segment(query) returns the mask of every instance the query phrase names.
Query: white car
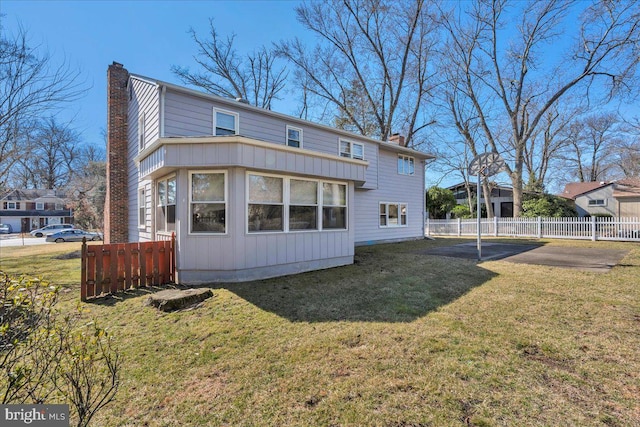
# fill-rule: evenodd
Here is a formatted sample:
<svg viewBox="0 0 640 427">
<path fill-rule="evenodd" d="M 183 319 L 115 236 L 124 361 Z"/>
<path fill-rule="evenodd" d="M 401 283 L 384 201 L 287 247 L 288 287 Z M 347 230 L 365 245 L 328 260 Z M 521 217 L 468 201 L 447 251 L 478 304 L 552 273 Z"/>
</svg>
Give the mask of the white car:
<svg viewBox="0 0 640 427">
<path fill-rule="evenodd" d="M 63 230 L 72 229 L 75 227 L 71 224 L 52 224 L 41 228 L 33 230 L 29 233 L 33 236 L 38 237 L 48 236 Z"/>
</svg>

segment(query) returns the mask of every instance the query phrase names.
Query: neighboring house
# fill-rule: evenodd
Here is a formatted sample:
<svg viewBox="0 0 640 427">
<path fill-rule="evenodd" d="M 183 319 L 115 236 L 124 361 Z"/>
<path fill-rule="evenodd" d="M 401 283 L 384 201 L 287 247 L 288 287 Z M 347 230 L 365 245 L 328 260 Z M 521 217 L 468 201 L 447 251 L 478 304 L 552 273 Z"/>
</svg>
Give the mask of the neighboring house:
<svg viewBox="0 0 640 427">
<path fill-rule="evenodd" d="M 404 147 L 404 138 L 396 136 L 390 142 L 383 142 L 248 105 L 244 102 L 219 97 L 130 73 L 120 64 L 114 63 L 108 69 L 108 141 L 107 196 L 105 211 L 105 242 L 145 241 L 167 239 L 175 231 L 177 246 L 177 275 L 180 283 L 252 280 L 354 263 L 354 245 L 424 238 L 425 186 L 425 162 L 433 156 Z"/>
<path fill-rule="evenodd" d="M 567 184 L 561 196 L 574 201 L 577 210 L 580 216 L 589 216 L 608 215 L 616 217 L 636 217 L 640 218 L 640 180 L 636 179 L 624 179 L 620 180 L 607 182 L 587 182 L 571 183 Z"/>
<path fill-rule="evenodd" d="M 27 232 L 50 224 L 73 223 L 73 212 L 66 207 L 65 193 L 57 190 L 35 189 L 18 189 L 14 190 L 10 190 L 0 197 L 0 223 L 9 224 L 14 232 Z"/>
<path fill-rule="evenodd" d="M 495 218 L 496 217 L 513 217 L 513 192 L 512 188 L 498 185 L 491 183 L 491 202 Z M 460 183 L 446 188 L 451 190 L 454 194 L 457 204 L 461 204 L 468 205 L 468 196 L 467 189 L 464 183 Z M 477 184 L 473 183 L 469 183 L 469 188 L 473 197 L 477 194 Z M 485 205 L 484 194 L 481 187 L 481 191 L 480 204 Z"/>
</svg>

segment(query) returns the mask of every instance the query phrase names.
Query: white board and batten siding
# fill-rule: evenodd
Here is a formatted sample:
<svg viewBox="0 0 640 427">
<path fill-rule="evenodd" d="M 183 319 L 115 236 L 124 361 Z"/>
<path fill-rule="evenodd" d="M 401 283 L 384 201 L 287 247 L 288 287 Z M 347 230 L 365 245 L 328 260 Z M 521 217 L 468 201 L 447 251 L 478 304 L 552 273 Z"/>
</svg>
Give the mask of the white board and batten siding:
<svg viewBox="0 0 640 427">
<path fill-rule="evenodd" d="M 151 214 L 149 214 L 149 228 L 140 228 L 138 216 L 138 190 L 140 186 L 140 177 L 138 168 L 134 160 L 140 150 L 139 130 L 140 118 L 144 113 L 144 146 L 148 146 L 160 137 L 159 103 L 160 98 L 157 84 L 133 77 L 129 80 L 128 129 L 128 174 L 129 216 L 128 221 L 129 241 L 147 240 L 152 238 L 151 229 Z M 152 201 L 151 194 L 151 185 L 147 185 L 149 192 L 147 212 L 151 212 Z"/>
<path fill-rule="evenodd" d="M 228 190 L 226 233 L 217 235 L 211 234 L 190 234 L 188 220 L 188 201 L 184 196 L 188 191 L 188 170 L 180 170 L 177 179 L 177 191 L 180 203 L 176 206 L 176 217 L 185 219 L 176 225 L 180 236 L 178 250 L 179 280 L 186 283 L 249 280 L 349 264 L 353 262 L 354 250 L 354 229 L 339 230 L 250 233 L 247 229 L 246 180 L 247 168 L 227 168 Z M 349 184 L 347 214 L 349 218 L 348 222 L 353 224 L 353 184 Z"/>
</svg>

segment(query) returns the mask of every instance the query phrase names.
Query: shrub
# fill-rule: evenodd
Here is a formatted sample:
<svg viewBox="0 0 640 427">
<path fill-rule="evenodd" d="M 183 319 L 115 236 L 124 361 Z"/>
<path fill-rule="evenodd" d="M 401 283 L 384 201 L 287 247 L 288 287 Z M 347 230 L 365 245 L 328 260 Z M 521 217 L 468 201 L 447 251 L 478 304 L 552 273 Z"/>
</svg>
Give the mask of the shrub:
<svg viewBox="0 0 640 427">
<path fill-rule="evenodd" d="M 71 314 L 64 315 L 55 308 L 58 298 L 59 288 L 42 281 L 24 276 L 12 278 L 0 270 L 0 404 L 28 403 L 33 404 L 54 403 L 69 403 L 78 426 L 86 426 L 97 411 L 113 400 L 119 385 L 120 354 L 112 345 L 112 336 L 93 322 L 84 323 L 80 308 Z"/>
</svg>

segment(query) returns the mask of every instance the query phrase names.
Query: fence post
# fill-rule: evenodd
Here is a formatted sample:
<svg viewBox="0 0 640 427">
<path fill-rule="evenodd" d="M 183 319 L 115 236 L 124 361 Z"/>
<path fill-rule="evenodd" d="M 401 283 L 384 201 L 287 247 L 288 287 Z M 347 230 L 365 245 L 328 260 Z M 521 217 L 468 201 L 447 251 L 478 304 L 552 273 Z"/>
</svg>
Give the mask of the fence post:
<svg viewBox="0 0 640 427">
<path fill-rule="evenodd" d="M 537 218 L 537 231 L 538 239 L 541 239 L 542 237 L 542 219 L 539 215 Z"/>
<path fill-rule="evenodd" d="M 493 218 L 494 222 L 494 236 L 497 237 L 498 237 L 499 233 L 498 232 L 498 217 L 494 216 Z"/>
<path fill-rule="evenodd" d="M 425 218 L 425 235 L 430 236 L 430 227 L 429 218 L 427 215 Z M 173 234 L 172 236 L 172 241 L 173 239 Z"/>
<path fill-rule="evenodd" d="M 87 248 L 86 237 L 83 237 L 82 241 L 81 258 L 81 301 L 86 301 L 87 297 Z"/>
<path fill-rule="evenodd" d="M 593 216 L 591 218 L 591 223 L 592 239 L 590 240 L 595 241 L 597 240 L 596 221 L 597 217 Z"/>
<path fill-rule="evenodd" d="M 170 281 L 171 283 L 175 283 L 176 279 L 175 275 L 176 269 L 176 236 L 175 232 L 173 232 L 171 238 L 170 264 Z"/>
</svg>

